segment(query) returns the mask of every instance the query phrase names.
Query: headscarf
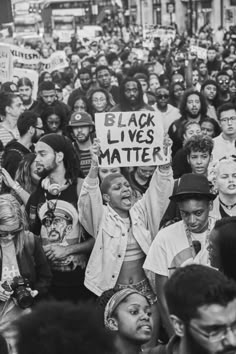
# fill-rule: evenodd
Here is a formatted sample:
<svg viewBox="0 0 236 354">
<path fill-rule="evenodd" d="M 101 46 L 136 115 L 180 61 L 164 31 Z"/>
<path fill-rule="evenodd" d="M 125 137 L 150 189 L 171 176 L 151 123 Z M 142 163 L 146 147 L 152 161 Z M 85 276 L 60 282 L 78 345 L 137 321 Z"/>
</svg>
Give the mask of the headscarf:
<svg viewBox="0 0 236 354">
<path fill-rule="evenodd" d="M 109 320 L 114 312 L 115 310 L 124 299 L 128 296 L 132 294 L 138 294 L 143 296 L 141 293 L 136 290 L 132 288 L 126 288 L 116 292 L 109 300 L 105 308 L 104 315 L 104 321 L 105 327 L 109 329 Z"/>
</svg>

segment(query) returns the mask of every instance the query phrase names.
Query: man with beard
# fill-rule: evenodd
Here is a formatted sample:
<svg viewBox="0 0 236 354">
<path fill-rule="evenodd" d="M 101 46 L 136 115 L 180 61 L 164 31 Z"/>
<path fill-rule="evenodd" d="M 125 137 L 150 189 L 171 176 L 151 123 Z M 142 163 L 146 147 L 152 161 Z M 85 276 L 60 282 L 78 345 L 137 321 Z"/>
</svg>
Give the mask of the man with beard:
<svg viewBox="0 0 236 354">
<path fill-rule="evenodd" d="M 43 116 L 42 115 L 48 107 L 58 107 L 64 114 L 67 118 L 68 120 L 69 116 L 70 110 L 68 106 L 64 103 L 60 101 L 57 100 L 55 84 L 53 82 L 49 81 L 45 81 L 40 84 L 40 85 L 38 89 L 38 97 L 37 104 L 32 110 L 38 114 L 39 116 Z"/>
<path fill-rule="evenodd" d="M 206 118 L 207 107 L 206 102 L 202 94 L 198 92 L 191 89 L 185 92 L 182 99 L 180 107 L 180 111 L 181 117 L 173 122 L 170 126 L 168 131 L 169 137 L 173 140 L 172 151 L 172 158 L 178 150 L 183 147 L 183 136 L 184 126 L 187 122 L 194 121 L 199 123 L 202 119 Z"/>
<path fill-rule="evenodd" d="M 181 178 L 177 187 L 170 199 L 176 202 L 178 206 L 182 220 L 171 224 L 158 232 L 150 248 L 146 259 L 143 266 L 143 268 L 156 274 L 156 289 L 161 316 L 165 327 L 169 335 L 172 334 L 172 327 L 169 320 L 167 308 L 163 290 L 165 284 L 168 279 L 175 270 L 187 264 L 196 263 L 208 265 L 208 253 L 207 248 L 209 235 L 214 225 L 215 221 L 214 217 L 209 216 L 216 195 L 210 192 L 209 184 L 207 179 L 204 175 L 190 174 L 184 174 Z"/>
<path fill-rule="evenodd" d="M 144 103 L 143 97 L 143 93 L 141 84 L 138 80 L 134 78 L 128 77 L 121 83 L 120 90 L 120 103 L 115 106 L 111 111 L 116 112 L 142 111 L 147 111 L 145 110 L 154 111 L 154 108 Z"/>
<path fill-rule="evenodd" d="M 29 216 L 30 228 L 32 232 L 40 237 L 44 250 L 50 264 L 53 277 L 50 292 L 52 296 L 58 300 L 68 300 L 76 302 L 82 299 L 89 299 L 90 293 L 84 286 L 84 275 L 88 256 L 93 246 L 93 239 L 87 235 L 79 222 L 79 218 L 77 207 L 78 198 L 83 180 L 79 178 L 80 172 L 78 167 L 78 163 L 74 149 L 70 140 L 64 136 L 53 133 L 42 136 L 35 146 L 36 157 L 35 162 L 38 173 L 42 178 L 35 192 L 30 197 L 26 206 L 26 210 Z"/>
<path fill-rule="evenodd" d="M 91 116 L 85 112 L 81 112 L 79 113 L 73 113 L 70 120 L 68 127 L 70 129 L 71 135 L 74 141 L 73 145 L 78 156 L 80 164 L 80 168 L 86 177 L 88 173 L 91 165 L 91 157 L 90 148 L 92 145 L 92 140 L 91 135 L 94 131 L 94 123 Z"/>
<path fill-rule="evenodd" d="M 5 147 L 4 152 L 2 159 L 2 163 L 3 167 L 7 170 L 13 179 L 15 178 L 15 174 L 18 168 L 20 162 L 26 154 L 31 153 L 34 149 L 33 144 L 37 142 L 38 140 L 44 133 L 42 120 L 37 114 L 30 111 L 24 111 L 20 116 L 17 122 L 17 127 L 19 132 L 20 138 L 16 140 L 16 139 L 11 140 Z"/>
<path fill-rule="evenodd" d="M 171 321 L 174 328 L 174 335 L 166 346 L 160 346 L 151 350 L 150 354 L 236 354 L 236 286 L 234 282 L 228 279 L 220 272 L 212 268 L 200 265 L 190 265 L 182 268 L 179 268 L 167 282 L 165 288 L 165 295 L 169 311 Z"/>
<path fill-rule="evenodd" d="M 33 85 L 30 79 L 26 77 L 22 77 L 24 78 L 20 78 L 18 82 L 18 89 L 19 95 L 22 100 L 23 104 L 25 110 L 31 110 L 36 106 L 37 102 L 32 98 L 33 86 Z"/>
</svg>

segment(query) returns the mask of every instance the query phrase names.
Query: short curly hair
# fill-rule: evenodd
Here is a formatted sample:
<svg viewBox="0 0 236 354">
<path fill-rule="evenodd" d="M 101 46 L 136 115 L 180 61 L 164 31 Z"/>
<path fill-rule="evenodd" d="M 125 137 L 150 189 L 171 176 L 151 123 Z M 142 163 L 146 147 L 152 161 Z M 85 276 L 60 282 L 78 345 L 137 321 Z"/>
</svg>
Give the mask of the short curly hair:
<svg viewBox="0 0 236 354">
<path fill-rule="evenodd" d="M 191 152 L 208 152 L 211 156 L 214 145 L 214 143 L 211 137 L 207 136 L 199 135 L 195 135 L 187 139 L 187 140 L 184 145 L 184 150 L 186 151 L 187 155 L 188 156 L 189 156 Z"/>
</svg>

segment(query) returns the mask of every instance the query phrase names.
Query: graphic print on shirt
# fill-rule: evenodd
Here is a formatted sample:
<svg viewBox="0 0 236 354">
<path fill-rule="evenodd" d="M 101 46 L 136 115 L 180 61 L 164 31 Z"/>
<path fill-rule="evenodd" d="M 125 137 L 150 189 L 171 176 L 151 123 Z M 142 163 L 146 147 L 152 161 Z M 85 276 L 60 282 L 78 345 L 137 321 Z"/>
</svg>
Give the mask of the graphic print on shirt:
<svg viewBox="0 0 236 354">
<path fill-rule="evenodd" d="M 62 200 L 51 199 L 51 200 L 44 203 L 39 207 L 38 214 L 42 223 L 41 232 L 42 245 L 45 246 L 50 244 L 55 245 L 65 246 L 72 245 L 78 243 L 79 234 L 78 225 L 78 213 L 74 206 L 66 201 Z M 74 263 L 74 257 L 72 255 L 59 260 L 54 260 L 52 266 L 54 269 L 63 268 L 62 269 L 69 266 L 70 270 L 75 267 Z M 50 204 L 51 209 L 47 208 Z"/>
</svg>

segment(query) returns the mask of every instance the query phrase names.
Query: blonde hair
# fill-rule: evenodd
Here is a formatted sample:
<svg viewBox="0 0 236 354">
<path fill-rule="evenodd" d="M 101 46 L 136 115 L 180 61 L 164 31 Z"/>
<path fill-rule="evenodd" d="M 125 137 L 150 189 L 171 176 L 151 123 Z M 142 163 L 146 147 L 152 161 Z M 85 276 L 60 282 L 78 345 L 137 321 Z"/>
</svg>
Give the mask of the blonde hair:
<svg viewBox="0 0 236 354">
<path fill-rule="evenodd" d="M 220 167 L 223 164 L 236 163 L 236 156 L 235 156 L 229 155 L 231 156 L 226 156 L 222 158 L 221 159 L 214 162 L 211 166 L 208 171 L 208 180 L 213 183 L 214 187 L 216 185 L 216 181 L 217 177 Z"/>
<path fill-rule="evenodd" d="M 24 243 L 25 233 L 28 229 L 28 225 L 26 215 L 21 208 L 20 204 L 19 203 L 15 197 L 10 194 L 1 194 L 0 196 L 0 227 L 2 226 L 1 225 L 8 226 L 12 225 L 14 223 L 18 222 L 20 227 L 22 227 L 22 229 L 19 233 L 14 239 L 15 246 L 16 250 L 16 254 L 21 254 L 24 247 Z"/>
</svg>

